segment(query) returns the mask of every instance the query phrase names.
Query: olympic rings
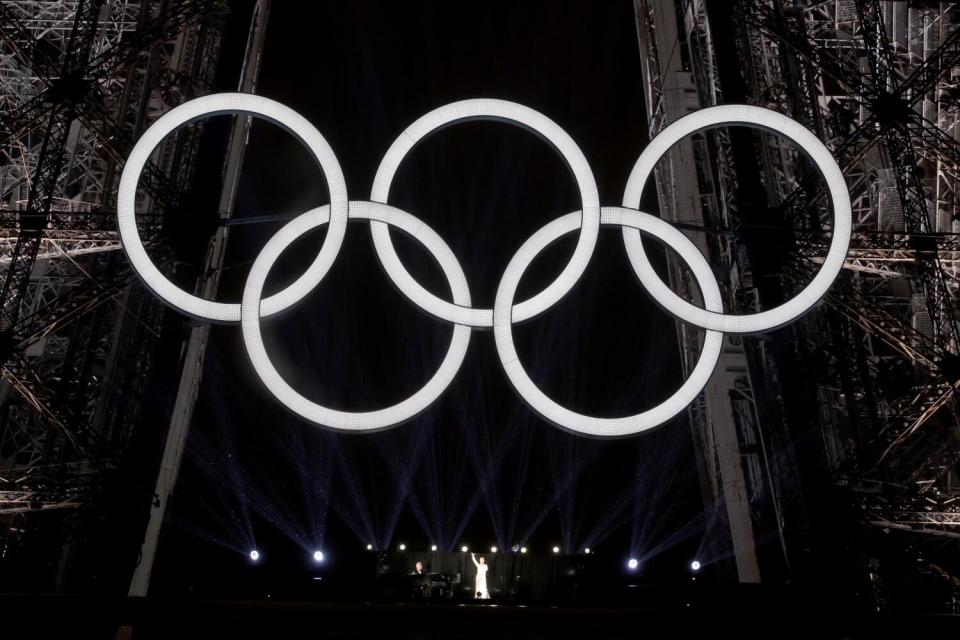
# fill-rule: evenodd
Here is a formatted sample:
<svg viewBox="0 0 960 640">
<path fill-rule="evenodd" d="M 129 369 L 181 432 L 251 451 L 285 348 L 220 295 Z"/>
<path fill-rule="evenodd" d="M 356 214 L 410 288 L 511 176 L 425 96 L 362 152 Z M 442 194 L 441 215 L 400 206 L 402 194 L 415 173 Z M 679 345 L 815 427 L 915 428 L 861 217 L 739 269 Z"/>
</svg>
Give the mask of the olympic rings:
<svg viewBox="0 0 960 640">
<path fill-rule="evenodd" d="M 595 247 L 600 225 L 600 201 L 593 174 L 586 159 L 579 148 L 566 132 L 545 116 L 524 106 L 502 100 L 474 99 L 449 104 L 434 110 L 417 120 L 401 134 L 385 154 L 375 177 L 370 200 L 386 203 L 390 186 L 401 161 L 424 137 L 437 130 L 462 121 L 489 120 L 505 122 L 526 128 L 543 138 L 559 153 L 572 172 L 579 188 L 583 215 L 578 243 L 568 264 L 552 283 L 537 295 L 520 304 L 514 312 L 519 322 L 540 314 L 561 299 L 575 284 L 584 271 Z M 416 305 L 435 318 L 476 327 L 493 327 L 493 309 L 464 308 L 442 300 L 422 287 L 403 266 L 390 239 L 388 225 L 371 221 L 371 230 L 378 257 L 398 289 Z"/>
<path fill-rule="evenodd" d="M 153 151 L 165 137 L 179 126 L 206 116 L 237 113 L 248 113 L 278 124 L 300 139 L 310 150 L 325 175 L 331 198 L 330 227 L 316 259 L 302 276 L 282 291 L 264 300 L 262 312 L 268 316 L 283 310 L 300 300 L 321 281 L 337 256 L 346 231 L 348 202 L 345 179 L 336 156 L 321 134 L 297 112 L 273 100 L 251 94 L 223 93 L 196 98 L 174 108 L 153 123 L 134 146 L 122 172 L 117 198 L 118 224 L 122 245 L 134 269 L 153 292 L 168 304 L 193 317 L 218 322 L 240 322 L 240 305 L 208 301 L 185 292 L 171 282 L 156 268 L 143 247 L 135 221 L 135 205 L 136 189 L 142 169 Z"/>
<path fill-rule="evenodd" d="M 410 398 L 387 408 L 369 412 L 347 412 L 330 409 L 310 401 L 291 388 L 281 377 L 268 358 L 260 331 L 260 303 L 264 283 L 271 267 L 285 248 L 309 230 L 326 223 L 329 213 L 329 205 L 300 215 L 281 228 L 268 242 L 255 261 L 247 280 L 241 304 L 241 321 L 244 343 L 255 370 L 269 391 L 291 410 L 310 421 L 332 428 L 347 431 L 367 431 L 380 430 L 409 420 L 428 406 L 447 388 L 463 363 L 472 329 L 462 325 L 455 325 L 448 351 L 438 370 L 428 382 Z M 384 204 L 369 202 L 350 202 L 349 218 L 376 220 L 398 227 L 419 241 L 439 263 L 450 286 L 455 304 L 470 306 L 470 296 L 465 275 L 449 247 L 435 232 L 414 216 Z"/>
<path fill-rule="evenodd" d="M 849 194 L 840 169 L 822 143 L 796 121 L 775 112 L 742 104 L 707 108 L 680 119 L 655 137 L 637 160 L 627 184 L 622 207 L 601 207 L 595 181 L 584 155 L 568 134 L 545 116 L 519 104 L 498 100 L 466 100 L 441 107 L 413 122 L 390 147 L 378 168 L 369 202 L 347 200 L 345 181 L 335 156 L 323 137 L 299 114 L 266 98 L 243 94 L 216 94 L 187 102 L 164 115 L 139 139 L 123 171 L 118 198 L 118 220 L 122 243 L 135 271 L 158 297 L 179 311 L 208 320 L 241 323 L 244 342 L 255 371 L 272 394 L 292 411 L 318 425 L 341 431 L 364 432 L 383 429 L 408 421 L 434 402 L 453 380 L 465 357 L 472 327 L 492 327 L 500 363 L 518 394 L 542 417 L 561 428 L 591 436 L 612 437 L 634 434 L 665 423 L 689 405 L 706 385 L 719 358 L 724 333 L 753 333 L 780 327 L 807 312 L 823 296 L 842 267 L 849 244 L 852 223 Z M 240 305 L 205 301 L 173 286 L 150 261 L 137 232 L 134 214 L 136 183 L 152 150 L 176 127 L 209 114 L 250 113 L 284 126 L 308 146 L 326 176 L 332 204 L 303 213 L 282 227 L 266 244 L 251 268 Z M 794 141 L 818 166 L 827 182 L 834 210 L 834 230 L 829 252 L 814 280 L 794 298 L 776 308 L 748 316 L 725 316 L 719 286 L 708 263 L 692 243 L 670 223 L 637 210 L 641 192 L 658 159 L 683 137 L 710 127 L 746 124 L 779 133 Z M 387 408 L 366 412 L 346 412 L 324 407 L 303 397 L 280 376 L 267 355 L 260 331 L 260 319 L 291 306 L 319 284 L 337 256 L 349 220 L 369 220 L 375 249 L 389 277 L 406 297 L 431 316 L 454 324 L 450 345 L 439 368 L 424 386 L 406 400 Z M 706 329 L 702 353 L 686 381 L 664 402 L 639 414 L 621 418 L 599 418 L 576 413 L 549 399 L 529 378 L 517 356 L 512 335 L 512 324 L 538 315 L 560 300 L 577 283 L 592 255 L 601 226 L 620 226 L 629 260 L 642 285 L 663 308 L 682 321 Z M 385 203 L 399 163 L 418 142 L 435 130 L 459 122 L 479 119 L 501 121 L 527 128 L 548 141 L 569 165 L 580 190 L 582 211 L 566 214 L 545 225 L 520 246 L 501 278 L 492 309 L 473 309 L 466 277 L 452 250 L 434 230 L 412 215 Z M 304 274 L 281 292 L 262 300 L 263 286 L 272 265 L 290 244 L 309 230 L 325 224 L 331 225 L 316 258 Z M 571 259 L 553 282 L 533 297 L 514 306 L 517 285 L 531 262 L 549 243 L 579 228 L 579 239 Z M 423 288 L 402 265 L 391 241 L 389 226 L 395 226 L 423 244 L 440 265 L 452 291 L 452 301 L 443 300 Z M 705 304 L 701 309 L 676 295 L 657 277 L 642 247 L 641 232 L 657 238 L 675 251 L 693 273 Z"/>
<path fill-rule="evenodd" d="M 630 435 L 659 425 L 673 417 L 689 405 L 706 385 L 719 359 L 724 334 L 707 330 L 702 353 L 689 377 L 673 395 L 655 407 L 635 415 L 621 418 L 597 418 L 576 413 L 552 401 L 531 381 L 517 355 L 513 341 L 511 309 L 517 285 L 529 265 L 544 248 L 578 226 L 580 214 L 575 212 L 553 220 L 532 235 L 520 248 L 508 264 L 497 290 L 494 308 L 494 337 L 501 364 L 515 389 L 534 410 L 551 423 L 569 430 L 589 435 L 605 437 Z M 694 274 L 707 308 L 712 311 L 722 312 L 722 300 L 718 284 L 709 265 L 691 241 L 669 223 L 645 213 L 619 207 L 602 207 L 601 224 L 635 229 L 656 237 L 676 251 Z"/>
<path fill-rule="evenodd" d="M 639 205 L 642 191 L 657 161 L 679 140 L 698 131 L 728 124 L 749 124 L 783 135 L 797 144 L 818 167 L 826 180 L 833 207 L 834 225 L 830 247 L 818 274 L 797 296 L 775 308 L 749 315 L 733 316 L 698 308 L 674 294 L 653 270 L 646 256 L 637 230 L 624 227 L 623 234 L 628 256 L 642 284 L 656 301 L 672 315 L 690 324 L 703 328 L 732 333 L 756 333 L 774 329 L 793 321 L 812 307 L 827 291 L 843 266 L 849 244 L 852 228 L 852 216 L 849 194 L 841 170 L 822 142 L 796 121 L 775 111 L 748 105 L 722 105 L 694 112 L 669 125 L 655 137 L 640 155 L 629 177 L 623 200 L 623 207 L 636 209 Z"/>
</svg>

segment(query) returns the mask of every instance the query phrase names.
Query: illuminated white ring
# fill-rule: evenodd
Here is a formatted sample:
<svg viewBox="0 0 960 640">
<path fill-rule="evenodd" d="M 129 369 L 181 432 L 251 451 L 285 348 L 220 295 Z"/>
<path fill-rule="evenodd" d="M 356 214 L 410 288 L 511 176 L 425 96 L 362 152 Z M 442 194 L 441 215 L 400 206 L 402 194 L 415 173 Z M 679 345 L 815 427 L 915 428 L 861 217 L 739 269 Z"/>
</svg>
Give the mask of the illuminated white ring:
<svg viewBox="0 0 960 640">
<path fill-rule="evenodd" d="M 690 324 L 703 328 L 739 334 L 761 332 L 777 328 L 794 320 L 810 309 L 828 290 L 843 266 L 851 237 L 852 221 L 849 193 L 841 170 L 828 150 L 819 139 L 795 120 L 771 110 L 747 105 L 722 105 L 696 111 L 671 124 L 654 137 L 640 155 L 629 177 L 623 200 L 623 207 L 638 209 L 643 189 L 658 160 L 679 140 L 701 130 L 727 125 L 752 125 L 786 137 L 798 145 L 816 165 L 825 178 L 833 205 L 834 223 L 830 247 L 819 271 L 810 283 L 792 299 L 772 309 L 750 315 L 728 315 L 696 307 L 675 294 L 657 275 L 648 261 L 638 231 L 624 227 L 623 236 L 629 259 L 641 282 L 655 300 L 671 314 Z"/>
<path fill-rule="evenodd" d="M 597 437 L 611 437 L 631 435 L 660 425 L 685 410 L 707 384 L 719 358 L 723 340 L 722 332 L 706 331 L 701 355 L 689 376 L 675 393 L 658 405 L 641 413 L 621 418 L 599 418 L 576 413 L 551 400 L 530 379 L 518 357 L 513 340 L 511 311 L 517 286 L 528 266 L 542 250 L 554 241 L 577 228 L 579 216 L 578 212 L 568 214 L 545 225 L 523 244 L 508 264 L 497 290 L 494 309 L 494 338 L 501 363 L 510 381 L 521 397 L 543 418 L 564 429 Z M 722 300 L 718 284 L 710 266 L 691 241 L 669 223 L 645 213 L 618 207 L 603 207 L 601 220 L 603 225 L 620 225 L 640 230 L 657 238 L 676 252 L 690 268 L 698 284 L 707 309 L 723 312 Z"/>
<path fill-rule="evenodd" d="M 304 274 L 284 290 L 265 299 L 261 309 L 265 316 L 273 315 L 297 302 L 322 280 L 338 254 L 346 230 L 348 211 L 348 199 L 344 177 L 337 158 L 323 136 L 303 117 L 288 107 L 267 98 L 249 94 L 226 93 L 208 95 L 191 100 L 167 112 L 145 131 L 132 150 L 122 173 L 118 195 L 118 225 L 123 247 L 134 269 L 152 291 L 167 304 L 194 317 L 221 322 L 240 322 L 241 305 L 209 301 L 190 294 L 176 286 L 157 269 L 144 248 L 137 228 L 135 216 L 135 200 L 137 184 L 144 165 L 162 140 L 179 126 L 203 117 L 222 114 L 245 113 L 254 115 L 279 125 L 303 142 L 316 159 L 325 176 L 331 200 L 330 226 L 316 258 Z"/>
<path fill-rule="evenodd" d="M 356 432 L 384 429 L 407 421 L 432 404 L 453 380 L 463 361 L 469 342 L 471 328 L 461 325 L 454 326 L 449 348 L 439 368 L 430 380 L 408 399 L 389 407 L 371 412 L 349 412 L 330 409 L 306 399 L 287 384 L 276 370 L 266 352 L 261 333 L 259 307 L 264 283 L 271 267 L 286 247 L 308 231 L 327 222 L 330 206 L 325 206 L 300 215 L 281 228 L 267 243 L 253 264 L 244 289 L 241 305 L 241 324 L 244 343 L 254 368 L 268 390 L 287 407 L 309 421 L 337 430 Z M 448 280 L 454 302 L 469 307 L 470 297 L 466 278 L 453 253 L 440 236 L 411 214 L 384 204 L 356 201 L 350 203 L 349 215 L 351 219 L 376 220 L 399 228 L 418 240 L 436 259 Z"/>
<path fill-rule="evenodd" d="M 477 120 L 489 120 L 518 125 L 529 130 L 545 140 L 559 153 L 572 172 L 580 192 L 582 216 L 579 240 L 569 262 L 555 280 L 538 294 L 517 305 L 514 314 L 518 321 L 526 320 L 546 310 L 565 295 L 575 284 L 586 268 L 595 247 L 600 225 L 600 202 L 594 176 L 582 152 L 570 136 L 548 117 L 528 107 L 508 101 L 489 99 L 472 99 L 449 104 L 436 109 L 419 118 L 402 133 L 384 155 L 375 177 L 370 200 L 386 203 L 392 181 L 400 163 L 410 150 L 430 133 L 458 122 Z M 493 327 L 493 310 L 468 308 L 442 299 L 429 292 L 412 277 L 399 259 L 391 239 L 388 225 L 371 221 L 371 231 L 377 254 L 387 273 L 401 292 L 413 303 L 434 317 L 453 323 L 477 327 Z"/>
</svg>

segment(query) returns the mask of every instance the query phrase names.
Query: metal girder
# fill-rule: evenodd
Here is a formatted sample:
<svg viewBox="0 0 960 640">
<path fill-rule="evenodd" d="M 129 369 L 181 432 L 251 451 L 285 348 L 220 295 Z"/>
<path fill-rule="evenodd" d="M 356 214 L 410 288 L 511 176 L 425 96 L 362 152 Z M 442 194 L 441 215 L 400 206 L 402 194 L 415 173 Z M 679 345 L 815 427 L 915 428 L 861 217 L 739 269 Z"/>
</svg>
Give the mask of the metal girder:
<svg viewBox="0 0 960 640">
<path fill-rule="evenodd" d="M 26 207 L 19 217 L 22 234 L 7 272 L 3 288 L 0 292 L 0 335 L 11 332 L 18 319 L 20 307 L 40 244 L 40 235 L 45 227 L 56 185 L 64 159 L 64 151 L 71 124 L 75 116 L 74 104 L 69 101 L 64 101 L 55 105 L 50 112 L 38 163 L 33 178 Z M 97 32 L 97 26 L 102 0 L 93 0 L 85 2 L 78 2 L 68 48 L 64 55 L 59 82 L 66 83 L 79 81 L 79 74 L 86 67 Z M 6 359 L 0 353 L 0 361 Z"/>
<path fill-rule="evenodd" d="M 203 91 L 210 79 L 208 72 L 218 46 L 218 30 L 183 30 L 223 4 L 219 2 L 162 2 L 142 3 L 138 32 L 123 31 L 115 25 L 99 27 L 117 34 L 110 43 L 99 37 L 97 52 L 84 65 L 74 91 L 63 91 L 53 81 L 17 110 L 1 111 L 9 102 L 0 102 L 0 135 L 28 136 L 33 153 L 24 184 L 37 185 L 37 126 L 57 110 L 72 109 L 65 131 L 66 149 L 52 156 L 68 157 L 75 170 L 97 171 L 95 190 L 85 192 L 89 200 L 76 207 L 60 198 L 47 212 L 35 233 L 23 225 L 25 210 L 0 213 L 0 267 L 30 283 L 18 319 L 11 318 L 3 352 L 10 355 L 3 370 L 0 422 L 0 463 L 6 466 L 3 445 L 24 447 L 18 463 L 0 470 L 0 490 L 19 491 L 32 508 L 67 508 L 87 503 L 98 485 L 101 472 L 119 455 L 134 426 L 140 389 L 148 362 L 143 337 L 155 335 L 160 316 L 156 302 L 130 286 L 137 278 L 110 256 L 119 245 L 111 189 L 136 135 L 156 114 L 147 109 L 154 95 L 152 76 L 164 69 L 158 50 L 177 52 L 176 64 L 189 66 L 185 79 Z M 158 162 L 148 164 L 139 191 L 147 196 L 142 206 L 153 212 L 138 216 L 149 243 L 151 230 L 159 230 L 164 211 L 186 186 L 198 133 L 191 131 L 176 138 L 176 154 L 164 149 Z M 53 187 L 64 190 L 65 180 L 62 171 L 51 171 Z M 56 264 L 60 274 L 45 285 L 47 264 Z M 26 509 L 22 500 L 6 509 L 0 499 L 0 513 Z M 20 40 L 20 61 L 34 48 Z M 33 261 L 23 261 L 24 247 L 32 249 Z M 158 261 L 167 265 L 170 257 L 160 250 Z M 33 65 L 25 71 L 47 79 Z M 158 166 L 174 169 L 170 179 Z M 119 83 L 122 93 L 109 93 Z M 80 142 L 87 145 L 79 156 Z"/>
</svg>

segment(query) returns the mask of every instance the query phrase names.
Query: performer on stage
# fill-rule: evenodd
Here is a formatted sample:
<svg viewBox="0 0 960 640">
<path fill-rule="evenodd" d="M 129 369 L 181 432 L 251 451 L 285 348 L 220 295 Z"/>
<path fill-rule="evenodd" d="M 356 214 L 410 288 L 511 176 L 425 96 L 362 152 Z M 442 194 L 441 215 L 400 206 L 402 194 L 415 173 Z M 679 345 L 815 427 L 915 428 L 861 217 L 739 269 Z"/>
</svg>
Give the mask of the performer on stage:
<svg viewBox="0 0 960 640">
<path fill-rule="evenodd" d="M 487 583 L 486 578 L 489 567 L 485 562 L 485 558 L 481 556 L 478 563 L 474 553 L 471 553 L 471 558 L 477 570 L 475 582 L 475 597 L 479 599 L 489 599 L 490 597 L 487 588 Z"/>
</svg>

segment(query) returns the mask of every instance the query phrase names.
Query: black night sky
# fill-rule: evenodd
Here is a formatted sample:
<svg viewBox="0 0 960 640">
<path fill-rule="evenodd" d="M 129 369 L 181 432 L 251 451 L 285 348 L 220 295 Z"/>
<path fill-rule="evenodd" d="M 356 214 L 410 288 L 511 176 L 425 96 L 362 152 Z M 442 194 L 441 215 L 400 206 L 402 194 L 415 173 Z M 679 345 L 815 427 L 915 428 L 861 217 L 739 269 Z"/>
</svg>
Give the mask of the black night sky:
<svg viewBox="0 0 960 640">
<path fill-rule="evenodd" d="M 383 549 L 404 542 L 412 549 L 526 545 L 543 554 L 555 543 L 571 554 L 589 545 L 610 562 L 620 563 L 631 554 L 645 559 L 650 581 L 669 581 L 716 531 L 716 509 L 703 507 L 689 425 L 683 416 L 639 437 L 601 441 L 568 434 L 544 422 L 514 393 L 498 363 L 491 332 L 474 330 L 465 364 L 442 398 L 415 420 L 380 434 L 345 435 L 324 431 L 297 418 L 266 392 L 246 358 L 238 326 L 215 326 L 207 353 L 204 375 L 180 480 L 161 543 L 155 591 L 174 593 L 253 578 L 255 571 L 296 574 L 312 548 L 326 549 L 332 566 L 371 543 Z M 593 167 L 603 204 L 618 204 L 630 170 L 646 141 L 640 58 L 631 0 L 596 2 L 363 2 L 274 2 L 257 92 L 298 110 L 326 136 L 341 162 L 351 199 L 366 200 L 381 156 L 405 127 L 432 108 L 464 98 L 491 97 L 519 102 L 550 116 L 574 138 Z M 379 408 L 406 398 L 429 378 L 442 358 L 452 330 L 418 310 L 394 288 L 376 260 L 367 224 L 354 221 L 334 267 L 320 286 L 294 309 L 263 323 L 268 348 L 278 369 L 304 396 L 343 410 Z M 544 223 L 580 207 L 573 178 L 553 149 L 523 129 L 496 123 L 466 123 L 432 135 L 406 158 L 395 180 L 389 201 L 426 221 L 445 239 L 464 266 L 475 306 L 491 306 L 500 274 L 521 243 Z M 519 355 L 536 382 L 553 398 L 578 411 L 613 417 L 638 412 L 667 397 L 680 381 L 675 324 L 643 291 L 630 270 L 617 228 L 602 231 L 592 262 L 576 288 L 551 310 L 515 329 Z M 278 127 L 258 121 L 252 131 L 235 216 L 240 221 L 261 216 L 293 216 L 328 201 L 323 177 L 298 142 Z M 238 301 L 250 263 L 280 222 L 257 222 L 233 227 L 220 300 Z M 566 264 L 576 237 L 571 235 L 545 252 L 520 284 L 523 298 L 539 290 Z M 296 277 L 315 255 L 323 231 L 303 237 L 274 269 L 267 287 L 273 291 Z M 416 243 L 394 232 L 398 250 L 413 274 L 438 295 L 449 295 L 438 269 Z M 226 45 L 242 53 L 248 15 L 239 9 Z M 255 545 L 270 562 L 253 569 L 243 556 Z M 224 66 L 220 88 L 233 90 L 237 69 Z M 713 555 L 729 553 L 720 541 Z"/>
</svg>

